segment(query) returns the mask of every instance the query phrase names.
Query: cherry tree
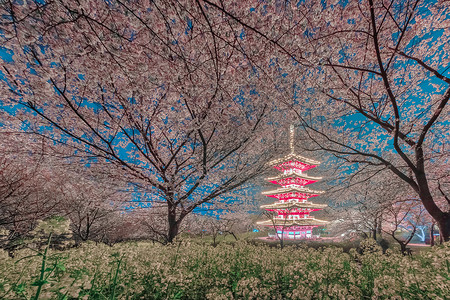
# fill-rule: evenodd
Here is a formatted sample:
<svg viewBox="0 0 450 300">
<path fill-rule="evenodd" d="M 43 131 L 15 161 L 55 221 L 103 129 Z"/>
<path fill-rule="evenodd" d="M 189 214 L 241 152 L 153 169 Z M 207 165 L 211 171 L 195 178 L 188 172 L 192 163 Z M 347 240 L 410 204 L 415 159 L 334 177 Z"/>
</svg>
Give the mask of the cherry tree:
<svg viewBox="0 0 450 300">
<path fill-rule="evenodd" d="M 45 143 L 35 141 L 30 136 L 23 133 L 12 132 L 2 126 L 0 133 L 0 226 L 9 230 L 9 239 L 13 240 L 18 237 L 25 234 L 34 228 L 38 220 L 57 214 L 59 210 L 62 200 L 60 187 L 61 182 L 47 163 L 50 161 L 41 151 Z"/>
<path fill-rule="evenodd" d="M 402 181 L 387 171 L 379 172 L 373 167 L 369 177 L 369 170 L 367 169 L 363 172 L 356 172 L 350 175 L 345 176 L 345 180 L 340 184 L 329 189 L 328 194 L 334 200 L 334 204 L 336 209 L 335 213 L 339 218 L 332 231 L 339 232 L 343 232 L 348 231 L 361 233 L 376 240 L 377 236 L 381 238 L 385 210 L 389 206 L 401 195 L 407 195 L 411 193 L 411 188 Z"/>
<path fill-rule="evenodd" d="M 401 253 L 405 255 L 408 253 L 407 246 L 414 236 L 419 226 L 423 225 L 423 217 L 426 212 L 422 204 L 416 201 L 406 200 L 398 201 L 389 206 L 385 210 L 384 216 L 387 226 L 382 230 L 389 234 L 400 246 Z M 398 231 L 403 234 L 403 236 L 399 235 Z"/>
<path fill-rule="evenodd" d="M 8 0 L 1 8 L 1 14 L 8 17 L 1 22 L 2 44 L 12 55 L 11 61 L 3 66 L 1 96 L 18 116 L 29 123 L 27 130 L 46 137 L 62 147 L 71 148 L 73 155 L 82 155 L 105 162 L 151 196 L 150 202 L 165 209 L 168 227 L 165 234 L 168 242 L 173 241 L 184 218 L 197 207 L 241 185 L 258 175 L 271 154 L 277 136 L 273 130 L 267 130 L 274 107 L 267 99 L 268 93 L 241 47 L 240 36 L 231 28 L 224 14 L 215 14 L 214 18 L 208 18 L 205 6 L 200 2 L 142 2 L 93 0 L 79 2 L 65 1 L 22 3 Z"/>
<path fill-rule="evenodd" d="M 402 1 L 398 0 L 380 1 L 367 0 L 346 2 L 336 1 L 316 1 L 275 3 L 266 5 L 249 2 L 241 6 L 234 2 L 204 1 L 215 10 L 225 14 L 245 30 L 248 44 L 256 45 L 255 39 L 263 40 L 270 46 L 267 51 L 258 52 L 257 56 L 267 56 L 272 49 L 277 49 L 277 58 L 274 62 L 278 68 L 272 80 L 286 96 L 281 98 L 296 114 L 308 138 L 316 142 L 316 147 L 309 149 L 327 151 L 350 164 L 359 164 L 361 168 L 372 166 L 389 170 L 412 187 L 420 198 L 425 208 L 436 221 L 444 240 L 448 240 L 450 235 L 450 213 L 446 206 L 439 205 L 430 186 L 432 170 L 436 167 L 437 156 L 448 158 L 448 101 L 450 97 L 450 77 L 448 71 L 450 41 L 449 36 L 449 1 L 432 2 L 420 0 Z M 448 191 L 443 190 L 444 195 L 448 200 Z M 446 169 L 444 177 L 450 176 Z"/>
<path fill-rule="evenodd" d="M 71 166 L 65 166 L 63 175 L 65 179 L 61 189 L 63 200 L 60 206 L 60 210 L 63 215 L 70 219 L 71 223 L 71 228 L 77 241 L 96 240 L 101 240 L 106 228 L 104 227 L 111 227 L 110 219 L 116 214 L 125 211 L 131 200 L 131 194 L 127 188 L 125 182 L 119 180 L 110 174 L 103 174 L 102 166 L 94 165 L 87 167 L 83 165 L 76 164 Z"/>
<path fill-rule="evenodd" d="M 374 225 L 371 218 L 365 218 L 365 212 L 359 207 L 346 207 L 344 208 L 334 208 L 333 211 L 337 217 L 337 218 L 329 223 L 331 224 L 327 226 L 327 231 L 330 232 L 330 235 L 340 239 L 341 237 L 342 239 L 353 238 L 362 235 L 366 238 L 369 238 L 369 233 L 373 231 Z"/>
<path fill-rule="evenodd" d="M 38 221 L 57 216 L 61 216 L 69 220 L 76 240 L 97 239 L 107 223 L 106 218 L 123 209 L 126 203 L 130 198 L 123 181 L 121 181 L 110 174 L 105 174 L 100 166 L 94 165 L 88 167 L 81 161 L 56 156 L 50 145 L 43 139 L 36 140 L 32 135 L 16 131 L 10 126 L 3 126 L 0 131 L 1 142 L 0 169 L 0 226 L 8 230 L 9 234 L 8 238 L 11 242 L 27 234 L 36 226 Z"/>
<path fill-rule="evenodd" d="M 377 240 L 377 234 L 380 238 L 382 232 L 390 236 L 398 243 L 403 254 L 407 253 L 407 244 L 416 236 L 425 241 L 425 232 L 431 221 L 431 217 L 426 211 L 420 200 L 416 196 L 414 190 L 402 180 L 390 172 L 385 171 L 375 173 L 367 180 L 367 174 L 353 174 L 353 181 L 357 181 L 353 185 L 348 183 L 346 188 L 341 188 L 333 189 L 330 192 L 338 202 L 342 202 L 345 204 L 337 208 L 341 211 L 339 222 L 335 222 L 334 231 L 337 232 L 347 231 L 362 232 L 366 237 L 370 236 Z"/>
<path fill-rule="evenodd" d="M 252 187 L 244 185 L 240 187 L 215 199 L 214 203 L 205 203 L 200 206 L 185 218 L 179 229 L 179 233 L 198 236 L 210 235 L 213 239 L 213 245 L 217 246 L 217 239 L 219 235 L 231 235 L 237 240 L 237 233 L 247 232 L 254 221 L 251 212 L 258 210 L 255 206 L 254 200 L 249 192 Z M 168 242 L 166 233 L 168 226 L 166 215 L 165 205 L 148 208 L 135 208 L 130 210 L 128 214 L 136 216 L 138 227 L 145 228 L 145 238 L 164 244 Z"/>
<path fill-rule="evenodd" d="M 213 239 L 213 246 L 216 246 L 218 244 L 217 239 L 219 235 L 223 235 L 225 239 L 226 235 L 232 235 L 237 242 L 238 238 L 235 234 L 247 232 L 254 220 L 251 217 L 251 215 L 240 207 L 236 207 L 237 211 L 228 211 L 211 215 L 213 216 L 202 216 L 201 219 L 203 219 L 202 226 L 206 234 L 210 234 Z"/>
<path fill-rule="evenodd" d="M 322 25 L 323 32 L 311 39 L 317 40 L 317 49 L 325 53 L 319 62 L 324 72 L 320 82 L 331 83 L 321 88 L 318 102 L 328 106 L 327 113 L 321 116 L 329 122 L 323 127 L 320 120 L 311 121 L 306 119 L 307 115 L 313 119 L 319 115 L 298 113 L 300 118 L 310 137 L 316 141 L 319 148 L 331 151 L 341 158 L 349 161 L 388 169 L 412 187 L 419 196 L 426 209 L 437 221 L 444 239 L 448 241 L 450 232 L 450 213 L 445 207 L 439 206 L 430 189 L 430 179 L 436 157 L 448 157 L 448 129 L 445 124 L 448 116 L 448 101 L 450 97 L 450 79 L 445 72 L 449 37 L 447 32 L 440 33 L 440 27 L 444 28 L 448 8 L 444 6 L 433 6 L 421 1 L 410 1 L 406 3 L 366 1 L 360 5 L 354 4 L 330 10 L 345 15 L 343 19 L 330 26 Z M 337 115 L 341 120 L 335 122 Z"/>
</svg>

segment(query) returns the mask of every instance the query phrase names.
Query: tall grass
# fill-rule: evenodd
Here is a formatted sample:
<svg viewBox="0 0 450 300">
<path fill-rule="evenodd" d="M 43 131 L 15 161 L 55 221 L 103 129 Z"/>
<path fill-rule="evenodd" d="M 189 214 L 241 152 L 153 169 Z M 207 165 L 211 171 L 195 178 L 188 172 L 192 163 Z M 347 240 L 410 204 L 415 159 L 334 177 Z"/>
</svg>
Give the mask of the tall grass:
<svg viewBox="0 0 450 300">
<path fill-rule="evenodd" d="M 364 241 L 362 254 L 353 249 L 346 253 L 341 249 L 332 247 L 311 248 L 305 247 L 287 247 L 283 249 L 245 242 L 221 243 L 216 247 L 192 241 L 183 241 L 173 245 L 165 246 L 144 242 L 119 244 L 112 247 L 100 244 L 87 243 L 65 251 L 52 250 L 47 247 L 41 252 L 30 249 L 22 249 L 12 258 L 0 250 L 0 299 L 289 299 L 389 299 L 394 297 L 405 299 L 447 299 L 450 286 L 450 244 L 435 247 L 431 250 L 409 257 L 388 250 L 387 254 L 382 254 L 381 249 L 370 241 Z"/>
</svg>

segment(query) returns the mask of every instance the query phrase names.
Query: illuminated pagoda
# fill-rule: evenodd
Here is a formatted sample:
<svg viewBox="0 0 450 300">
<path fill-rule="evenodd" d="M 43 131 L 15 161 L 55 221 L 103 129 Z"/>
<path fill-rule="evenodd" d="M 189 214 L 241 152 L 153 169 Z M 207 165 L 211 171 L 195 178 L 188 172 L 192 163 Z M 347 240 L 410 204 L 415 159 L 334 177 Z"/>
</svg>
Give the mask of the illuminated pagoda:
<svg viewBox="0 0 450 300">
<path fill-rule="evenodd" d="M 312 232 L 314 227 L 328 224 L 328 222 L 316 219 L 310 215 L 311 212 L 321 210 L 329 205 L 323 204 L 318 204 L 308 201 L 308 199 L 319 195 L 324 192 L 310 189 L 305 186 L 318 181 L 323 178 L 309 176 L 304 172 L 313 168 L 320 164 L 320 162 L 298 155 L 294 151 L 294 125 L 290 126 L 290 153 L 282 158 L 269 162 L 270 165 L 282 172 L 277 176 L 266 179 L 271 183 L 280 185 L 281 188 L 261 193 L 265 195 L 279 200 L 272 204 L 266 205 L 262 205 L 261 208 L 274 214 L 272 219 L 256 223 L 259 225 L 274 227 L 279 238 L 288 239 L 306 239 L 313 238 Z"/>
</svg>

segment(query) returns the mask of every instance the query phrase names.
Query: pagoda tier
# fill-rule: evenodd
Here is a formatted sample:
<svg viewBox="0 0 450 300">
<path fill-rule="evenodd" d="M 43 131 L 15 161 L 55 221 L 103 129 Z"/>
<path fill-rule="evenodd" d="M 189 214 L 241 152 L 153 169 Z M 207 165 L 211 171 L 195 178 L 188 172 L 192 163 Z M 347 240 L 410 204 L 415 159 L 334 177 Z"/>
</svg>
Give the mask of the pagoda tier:
<svg viewBox="0 0 450 300">
<path fill-rule="evenodd" d="M 296 225 L 289 227 L 289 231 L 288 229 L 287 231 L 285 226 L 273 226 L 276 230 L 278 236 L 283 238 L 284 239 L 288 239 L 293 240 L 298 239 L 300 240 L 313 238 L 312 232 L 314 227 L 318 227 L 316 226 L 294 226 Z"/>
<path fill-rule="evenodd" d="M 277 202 L 275 203 L 266 205 L 262 205 L 261 208 L 271 211 L 278 210 L 276 211 L 287 210 L 294 213 L 294 212 L 301 211 L 315 211 L 323 209 L 327 207 L 329 205 L 323 204 L 318 204 L 310 202 Z"/>
<path fill-rule="evenodd" d="M 292 152 L 282 158 L 274 160 L 268 163 L 271 165 L 275 168 L 282 171 L 296 169 L 296 170 L 305 171 L 313 168 L 320 164 L 320 162 L 301 156 Z"/>
<path fill-rule="evenodd" d="M 266 209 L 267 211 L 271 211 L 276 212 L 278 216 L 282 216 L 285 217 L 291 215 L 299 215 L 300 217 L 304 217 L 304 215 L 308 215 L 308 217 L 310 213 L 314 211 L 321 210 L 319 209 L 298 209 L 286 210 L 280 209 L 282 210 L 276 209 Z"/>
<path fill-rule="evenodd" d="M 293 229 L 289 227 L 296 226 L 313 226 L 315 227 L 328 224 L 329 222 L 327 221 L 319 220 L 312 217 L 301 218 L 297 219 L 292 219 L 280 218 L 276 217 L 271 220 L 261 221 L 262 222 L 257 222 L 258 225 L 267 226 L 284 226 L 286 231 L 290 231 Z"/>
<path fill-rule="evenodd" d="M 324 193 L 323 191 L 319 191 L 311 190 L 310 189 L 299 186 L 292 185 L 290 186 L 281 188 L 274 190 L 273 190 L 261 193 L 269 197 L 276 198 L 281 201 L 284 201 L 292 199 L 306 200 L 306 199 L 317 196 L 320 194 Z"/>
<path fill-rule="evenodd" d="M 323 178 L 319 177 L 311 177 L 301 173 L 301 172 L 298 173 L 294 171 L 285 171 L 285 173 L 279 175 L 274 177 L 267 178 L 268 181 L 274 184 L 277 184 L 283 186 L 283 187 L 289 185 L 295 185 L 304 186 L 309 184 L 314 183 Z"/>
</svg>

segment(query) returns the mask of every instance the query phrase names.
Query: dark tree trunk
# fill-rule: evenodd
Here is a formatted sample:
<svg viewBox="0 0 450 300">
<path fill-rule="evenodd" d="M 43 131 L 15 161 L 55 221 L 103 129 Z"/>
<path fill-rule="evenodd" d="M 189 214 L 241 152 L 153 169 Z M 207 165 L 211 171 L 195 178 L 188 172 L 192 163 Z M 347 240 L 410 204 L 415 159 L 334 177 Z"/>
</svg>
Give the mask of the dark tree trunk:
<svg viewBox="0 0 450 300">
<path fill-rule="evenodd" d="M 435 243 L 434 238 L 434 221 L 431 225 L 430 232 L 430 245 L 433 246 L 434 246 Z"/>
<path fill-rule="evenodd" d="M 279 240 L 280 242 L 280 246 L 282 250 L 284 247 L 284 229 L 282 230 L 281 237 L 280 237 L 276 228 L 275 227 L 275 232 L 276 236 Z"/>
<path fill-rule="evenodd" d="M 434 202 L 430 192 L 427 185 L 424 191 L 420 190 L 420 196 L 423 204 L 426 209 L 436 222 L 439 228 L 440 238 L 440 243 L 449 241 L 450 233 L 450 213 L 441 211 Z"/>
<path fill-rule="evenodd" d="M 377 228 L 377 234 L 381 239 L 382 235 L 382 217 L 380 217 L 382 216 L 378 217 Z"/>
<path fill-rule="evenodd" d="M 424 169 L 424 163 L 423 150 L 421 146 L 417 146 L 416 148 L 417 172 L 416 170 L 415 175 L 417 182 L 417 187 L 419 196 L 425 208 L 437 223 L 440 231 L 440 243 L 449 241 L 450 231 L 450 213 L 442 211 L 436 204 L 430 191 L 428 183 Z"/>
<path fill-rule="evenodd" d="M 213 233 L 213 247 L 216 247 L 217 245 L 216 241 L 217 235 L 218 234 Z"/>
<path fill-rule="evenodd" d="M 408 247 L 407 249 L 407 244 L 402 242 L 399 242 L 401 250 L 402 255 L 406 256 L 407 255 L 411 255 L 411 251 Z"/>
<path fill-rule="evenodd" d="M 84 236 L 80 235 L 80 236 L 83 241 L 87 241 L 89 237 L 90 233 L 90 227 L 91 227 L 89 223 L 89 219 L 88 218 L 87 222 L 85 234 Z"/>
<path fill-rule="evenodd" d="M 179 226 L 181 219 L 177 221 L 176 210 L 176 206 L 173 205 L 168 202 L 168 228 L 167 241 L 168 243 L 172 243 L 177 235 L 178 235 L 179 230 Z"/>
<path fill-rule="evenodd" d="M 438 220 L 437 221 L 439 229 L 440 239 L 440 243 L 446 242 L 450 240 L 449 236 L 450 234 L 450 215 L 449 213 L 445 213 L 445 215 L 442 219 Z"/>
<path fill-rule="evenodd" d="M 372 238 L 375 240 L 377 240 L 377 227 L 378 221 L 377 223 L 377 218 L 375 218 L 373 222 L 372 229 Z"/>
</svg>

